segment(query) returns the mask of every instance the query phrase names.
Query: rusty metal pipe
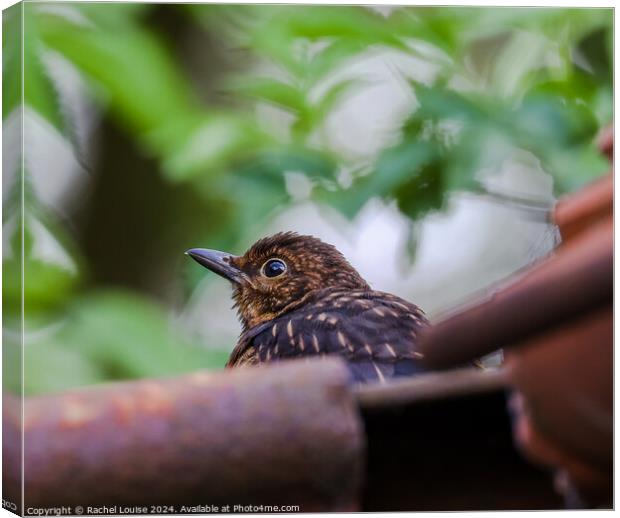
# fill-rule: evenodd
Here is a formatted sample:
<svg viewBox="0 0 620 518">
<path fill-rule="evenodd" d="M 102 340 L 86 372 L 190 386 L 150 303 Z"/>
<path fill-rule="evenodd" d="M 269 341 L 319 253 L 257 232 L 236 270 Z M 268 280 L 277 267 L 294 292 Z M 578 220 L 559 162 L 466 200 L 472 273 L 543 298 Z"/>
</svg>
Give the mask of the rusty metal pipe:
<svg viewBox="0 0 620 518">
<path fill-rule="evenodd" d="M 553 221 L 558 226 L 563 242 L 568 241 L 588 229 L 599 221 L 608 217 L 613 213 L 613 174 L 608 174 L 577 192 L 559 200 L 553 212 Z"/>
<path fill-rule="evenodd" d="M 354 510 L 357 506 L 363 468 L 364 439 L 357 408 L 347 388 L 348 372 L 341 360 L 331 359 L 305 362 L 283 362 L 278 365 L 216 373 L 201 372 L 177 378 L 108 384 L 61 394 L 27 398 L 24 405 L 25 506 L 154 505 L 180 505 L 262 505 L 299 505 L 301 511 Z M 17 498 L 19 494 L 19 455 L 12 454 L 19 446 L 19 412 L 11 414 L 10 410 L 4 414 L 5 498 Z"/>
<path fill-rule="evenodd" d="M 515 349 L 507 352 L 505 364 L 508 383 L 519 391 L 523 398 L 528 417 L 535 425 L 538 433 L 557 448 L 570 453 L 571 457 L 605 474 L 608 481 L 612 481 L 613 441 L 613 311 L 611 305 L 531 338 Z"/>
</svg>

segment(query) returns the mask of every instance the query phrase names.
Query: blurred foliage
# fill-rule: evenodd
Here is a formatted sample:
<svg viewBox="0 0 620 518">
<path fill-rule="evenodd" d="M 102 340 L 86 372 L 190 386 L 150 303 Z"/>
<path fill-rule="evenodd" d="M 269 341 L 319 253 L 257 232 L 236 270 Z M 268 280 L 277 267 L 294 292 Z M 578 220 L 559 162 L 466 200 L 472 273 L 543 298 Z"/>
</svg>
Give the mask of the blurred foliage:
<svg viewBox="0 0 620 518">
<path fill-rule="evenodd" d="M 291 201 L 285 178 L 288 172 L 302 173 L 312 182 L 312 199 L 332 205 L 352 218 L 372 196 L 396 201 L 401 211 L 414 220 L 442 207 L 449 193 L 460 190 L 481 191 L 480 170 L 497 170 L 512 149 L 530 151 L 553 178 L 556 194 L 573 191 L 608 168 L 592 142 L 598 130 L 612 120 L 612 9 L 568 9 L 407 7 L 390 9 L 387 15 L 362 6 L 174 5 L 111 3 L 26 3 L 3 12 L 3 120 L 9 119 L 21 103 L 21 58 L 23 41 L 24 107 L 44 119 L 73 145 L 76 157 L 82 157 L 70 99 L 64 96 L 47 58 L 55 54 L 70 62 L 87 82 L 89 95 L 137 147 L 157 163 L 157 172 L 169 185 L 187 185 L 217 222 L 195 232 L 197 242 L 216 247 L 235 247 L 247 241 L 276 210 Z M 16 171 L 25 175 L 23 244 L 20 219 L 21 184 L 15 180 L 6 198 L 2 224 L 11 246 L 4 258 L 5 359 L 18 355 L 22 289 L 26 306 L 26 391 L 42 392 L 105 380 L 169 374 L 202 367 L 219 369 L 227 356 L 218 349 L 198 347 L 171 323 L 165 308 L 153 304 L 145 294 L 104 291 L 89 278 L 89 265 L 57 207 L 48 207 L 37 197 L 30 171 Z M 369 85 L 368 77 L 338 74 L 377 48 L 419 59 L 436 68 L 430 84 L 402 75 L 414 100 L 393 140 L 371 158 L 353 159 L 330 142 L 324 127 L 345 100 Z M 270 106 L 290 122 L 282 132 L 265 126 L 256 108 Z M 67 258 L 63 265 L 41 256 L 39 241 L 51 239 Z M 192 33 L 196 42 L 209 43 L 204 59 L 189 60 Z M 186 266 L 191 288 L 205 274 L 199 267 Z M 5 379 L 14 390 L 19 384 L 18 372 L 9 372 L 5 360 Z M 172 33 L 158 22 L 163 16 L 179 27 Z M 21 252 L 23 245 L 25 286 L 21 286 Z M 208 77 L 208 88 L 197 80 L 197 70 Z M 344 170 L 351 176 L 347 182 L 340 177 Z M 21 12 L 25 31 L 21 35 Z"/>
<path fill-rule="evenodd" d="M 228 357 L 227 351 L 200 347 L 183 340 L 183 334 L 169 325 L 165 310 L 137 295 L 116 291 L 99 291 L 95 294 L 74 298 L 65 312 L 64 318 L 54 324 L 60 328 L 52 336 L 41 339 L 36 336 L 29 337 L 24 359 L 24 381 L 26 393 L 44 392 L 102 381 L 145 377 L 166 376 L 194 370 L 202 365 L 222 366 Z M 13 365 L 19 350 L 19 344 L 9 336 L 4 335 L 6 366 Z M 12 390 L 19 390 L 19 376 L 10 368 L 4 380 Z"/>
</svg>

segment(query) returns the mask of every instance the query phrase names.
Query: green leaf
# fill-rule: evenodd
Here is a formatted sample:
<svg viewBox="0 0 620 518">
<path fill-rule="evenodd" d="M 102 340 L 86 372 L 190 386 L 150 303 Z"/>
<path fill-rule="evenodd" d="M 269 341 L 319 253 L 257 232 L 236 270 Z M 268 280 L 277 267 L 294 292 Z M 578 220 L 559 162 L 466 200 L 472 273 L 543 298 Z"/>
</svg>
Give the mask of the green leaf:
<svg viewBox="0 0 620 518">
<path fill-rule="evenodd" d="M 31 4 L 17 4 L 3 13 L 3 25 L 5 29 L 3 39 L 3 119 L 22 102 L 22 79 L 25 105 L 34 110 L 61 131 L 64 129 L 64 119 L 61 113 L 56 93 L 42 60 L 44 48 L 40 40 L 38 19 L 34 12 L 35 7 Z M 24 31 L 22 35 L 22 14 L 23 16 Z M 23 77 L 22 74 L 22 50 L 23 52 Z"/>
<path fill-rule="evenodd" d="M 420 40 L 433 45 L 450 55 L 457 56 L 464 47 L 462 37 L 467 23 L 471 23 L 475 16 L 475 12 L 465 13 L 463 9 L 453 8 L 419 7 L 415 8 L 401 8 L 390 17 L 390 23 L 396 33 L 403 37 Z"/>
<path fill-rule="evenodd" d="M 169 321 L 163 309 L 146 298 L 128 292 L 116 291 L 103 291 L 76 300 L 70 311 L 69 321 L 56 340 L 72 351 L 79 351 L 103 372 L 107 379 L 123 379 L 171 375 L 206 368 L 222 368 L 229 352 L 212 348 L 200 347 L 190 343 Z"/>
<path fill-rule="evenodd" d="M 130 293 L 117 291 L 95 293 L 75 300 L 66 313 L 65 318 L 29 339 L 25 351 L 25 389 L 28 394 L 53 392 L 111 380 L 115 380 L 174 375 L 201 369 L 218 369 L 223 367 L 228 356 L 227 350 L 197 346 L 188 342 L 168 321 L 163 309 L 144 298 Z M 18 343 L 6 335 L 3 347 L 4 366 L 19 366 L 21 349 Z M 5 386 L 14 392 L 19 390 L 20 379 L 12 369 L 5 378 Z"/>
<path fill-rule="evenodd" d="M 245 77 L 231 82 L 229 87 L 238 94 L 274 104 L 290 111 L 302 114 L 307 110 L 305 96 L 303 92 L 291 85 L 275 79 L 263 77 Z"/>
<path fill-rule="evenodd" d="M 151 132 L 144 138 L 153 149 L 166 150 L 162 162 L 163 171 L 170 180 L 177 181 L 187 181 L 203 175 L 208 176 L 219 168 L 225 167 L 229 161 L 242 159 L 250 155 L 267 141 L 267 137 L 243 119 L 228 115 L 213 115 L 206 117 L 179 122 L 186 122 L 186 126 L 168 125 Z M 185 135 L 177 144 L 177 135 Z M 176 145 L 170 145 L 173 141 Z"/>
<path fill-rule="evenodd" d="M 310 85 L 314 85 L 322 79 L 326 78 L 329 74 L 335 72 L 337 68 L 342 67 L 368 48 L 363 41 L 355 39 L 346 39 L 338 38 L 327 42 L 324 48 L 316 53 L 306 64 L 303 70 L 303 76 Z"/>
<path fill-rule="evenodd" d="M 258 24 L 252 39 L 252 46 L 259 54 L 269 58 L 283 66 L 289 73 L 298 78 L 310 78 L 310 84 L 334 66 L 337 62 L 373 45 L 381 44 L 403 49 L 407 48 L 382 16 L 363 7 L 337 6 L 305 6 L 301 9 L 297 6 L 279 6 L 271 11 L 264 23 Z M 299 50 L 298 44 L 305 41 L 327 43 L 329 50 L 323 57 L 330 57 L 326 60 L 318 57 L 319 66 L 312 65 L 317 59 L 306 45 L 305 52 Z M 324 53 L 319 50 L 319 56 Z"/>
<path fill-rule="evenodd" d="M 553 175 L 554 179 L 554 187 L 557 194 L 560 195 L 576 191 L 602 175 L 609 172 L 610 166 L 607 160 L 594 145 L 583 146 L 567 149 L 554 149 L 549 151 L 545 158 L 544 164 L 549 173 Z"/>
<path fill-rule="evenodd" d="M 279 15 L 274 17 L 266 28 L 266 32 L 277 26 L 283 27 L 295 37 L 301 38 L 316 39 L 335 37 L 355 39 L 366 41 L 370 39 L 375 40 L 396 42 L 397 40 L 382 16 L 366 8 L 354 6 L 307 6 L 301 9 L 296 6 L 287 6 Z"/>
<path fill-rule="evenodd" d="M 25 211 L 23 272 L 24 276 L 23 293 L 26 318 L 36 318 L 42 314 L 62 308 L 73 294 L 80 281 L 79 258 L 74 245 L 62 227 L 56 225 L 44 211 L 33 209 L 28 202 Z M 21 311 L 22 293 L 22 265 L 21 228 L 16 224 L 13 233 L 10 237 L 10 251 L 3 261 L 3 298 L 10 316 L 14 316 Z M 69 264 L 63 264 L 54 257 L 45 257 L 40 251 L 51 248 L 65 255 Z"/>
<path fill-rule="evenodd" d="M 312 127 L 323 122 L 336 106 L 341 103 L 345 96 L 350 95 L 353 90 L 369 83 L 356 79 L 346 79 L 337 82 L 326 91 L 316 103 L 312 107 L 310 120 Z"/>
<path fill-rule="evenodd" d="M 24 366 L 24 389 L 27 395 L 57 392 L 106 381 L 106 375 L 95 363 L 78 351 L 68 349 L 61 344 L 52 342 L 29 343 L 25 349 Z"/>
<path fill-rule="evenodd" d="M 247 155 L 266 142 L 266 136 L 243 117 L 228 113 L 215 113 L 200 106 L 183 74 L 165 46 L 156 34 L 138 25 L 128 24 L 121 26 L 112 37 L 108 31 L 74 26 L 54 16 L 44 16 L 44 39 L 50 46 L 61 52 L 103 90 L 113 112 L 153 155 L 160 158 L 164 174 L 173 181 L 186 181 L 226 166 L 227 162 Z"/>
<path fill-rule="evenodd" d="M 525 98 L 520 106 L 512 112 L 506 111 L 500 120 L 503 125 L 511 131 L 514 137 L 531 149 L 544 153 L 546 149 L 552 148 L 556 146 L 566 148 L 591 141 L 598 129 L 598 123 L 589 108 L 582 103 L 565 100 L 552 96 L 533 95 Z"/>
<path fill-rule="evenodd" d="M 25 396 L 61 391 L 105 381 L 105 376 L 92 361 L 82 355 L 77 351 L 72 351 L 52 340 L 47 342 L 38 338 L 38 341 L 28 343 L 23 351 L 23 381 Z M 22 348 L 17 332 L 11 335 L 4 328 L 2 349 L 3 363 L 3 388 L 9 392 L 21 396 L 22 386 Z M 49 329 L 43 332 L 47 337 Z"/>
<path fill-rule="evenodd" d="M 495 102 L 473 93 L 468 96 L 449 89 L 439 84 L 429 87 L 416 82 L 414 90 L 419 106 L 412 116 L 413 119 L 446 120 L 458 120 L 474 124 L 484 123 L 493 111 Z"/>
<path fill-rule="evenodd" d="M 43 40 L 52 48 L 60 52 L 88 76 L 103 88 L 110 100 L 112 108 L 118 117 L 133 131 L 141 135 L 181 116 L 200 112 L 200 108 L 187 82 L 166 48 L 154 32 L 129 26 L 117 31 L 113 36 L 105 31 L 77 26 L 52 15 L 41 15 L 40 23 Z"/>
<path fill-rule="evenodd" d="M 427 141 L 406 141 L 401 144 L 383 152 L 379 158 L 372 173 L 357 179 L 349 189 L 334 191 L 321 190 L 317 196 L 318 200 L 326 202 L 336 207 L 345 215 L 350 218 L 354 216 L 370 198 L 377 196 L 388 197 L 399 189 L 399 187 L 411 180 L 418 177 L 425 167 L 435 159 L 437 151 L 434 145 Z"/>
<path fill-rule="evenodd" d="M 141 18 L 154 8 L 154 4 L 140 3 L 113 3 L 109 4 L 94 2 L 75 2 L 77 3 L 63 4 L 63 7 L 77 10 L 100 29 L 114 32 L 129 28 L 135 28 Z"/>
<path fill-rule="evenodd" d="M 21 395 L 22 385 L 22 362 L 21 345 L 19 341 L 19 335 L 9 336 L 6 325 L 6 316 L 3 324 L 2 363 L 3 361 L 2 372 L 2 386 L 4 390 L 17 395 Z"/>
<path fill-rule="evenodd" d="M 448 192 L 445 186 L 444 175 L 445 163 L 436 156 L 436 159 L 422 165 L 416 175 L 412 177 L 406 182 L 398 186 L 395 193 L 399 209 L 411 218 L 415 220 L 422 217 L 431 211 L 438 210 L 442 208 L 445 196 Z"/>
<path fill-rule="evenodd" d="M 606 27 L 600 27 L 585 35 L 579 42 L 577 46 L 578 51 L 585 57 L 592 70 L 593 75 L 600 81 L 610 82 L 613 80 L 612 71 L 613 70 L 611 61 L 612 57 L 608 54 L 608 50 L 606 44 L 606 39 L 608 32 L 612 32 Z"/>
<path fill-rule="evenodd" d="M 439 173 L 442 177 L 442 187 L 446 192 L 461 191 L 479 191 L 481 186 L 477 175 L 483 170 L 497 171 L 506 158 L 514 152 L 514 142 L 505 134 L 497 130 L 496 126 L 491 123 L 487 125 L 480 125 L 463 130 L 459 136 L 457 144 L 448 148 L 441 165 Z"/>
<path fill-rule="evenodd" d="M 277 148 L 265 149 L 260 153 L 253 157 L 253 163 L 265 174 L 275 175 L 281 179 L 284 172 L 301 172 L 312 178 L 334 179 L 336 165 L 334 158 L 328 154 L 311 149 L 294 146 L 285 147 L 284 146 Z"/>
<path fill-rule="evenodd" d="M 56 309 L 68 299 L 77 283 L 77 275 L 57 265 L 38 260 L 28 260 L 24 266 L 24 274 L 26 278 L 24 285 L 24 296 L 26 311 L 30 313 Z M 3 294 L 9 307 L 18 307 L 21 300 L 21 286 L 20 277 L 21 267 L 18 260 L 3 260 Z"/>
<path fill-rule="evenodd" d="M 3 26 L 3 40 L 2 44 L 3 72 L 2 78 L 3 92 L 3 120 L 21 103 L 22 71 L 21 61 L 22 51 L 22 14 L 23 4 L 15 4 L 2 12 Z"/>
</svg>

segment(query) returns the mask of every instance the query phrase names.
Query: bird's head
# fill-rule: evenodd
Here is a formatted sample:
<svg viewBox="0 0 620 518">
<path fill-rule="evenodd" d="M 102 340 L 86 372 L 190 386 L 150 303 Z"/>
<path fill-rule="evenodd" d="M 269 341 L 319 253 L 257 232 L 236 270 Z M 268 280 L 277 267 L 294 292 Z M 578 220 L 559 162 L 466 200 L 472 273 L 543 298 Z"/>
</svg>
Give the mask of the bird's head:
<svg viewBox="0 0 620 518">
<path fill-rule="evenodd" d="M 347 289 L 367 289 L 368 285 L 336 248 L 314 237 L 297 234 L 293 232 L 285 232 L 261 239 L 253 245 L 241 257 L 209 249 L 190 249 L 186 253 L 202 265 L 232 282 L 234 287 L 234 299 L 243 325 L 246 329 L 274 318 L 288 310 L 316 290 L 332 287 Z"/>
</svg>

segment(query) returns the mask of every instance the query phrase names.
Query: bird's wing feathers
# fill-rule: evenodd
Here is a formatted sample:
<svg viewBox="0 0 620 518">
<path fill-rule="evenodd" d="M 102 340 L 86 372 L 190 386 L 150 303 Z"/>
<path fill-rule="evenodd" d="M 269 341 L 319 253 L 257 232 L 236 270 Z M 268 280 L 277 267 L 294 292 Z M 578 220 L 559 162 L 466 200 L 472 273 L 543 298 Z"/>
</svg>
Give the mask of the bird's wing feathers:
<svg viewBox="0 0 620 518">
<path fill-rule="evenodd" d="M 236 365 L 256 364 L 260 361 L 253 347 L 253 341 L 255 337 L 271 327 L 272 323 L 270 320 L 269 322 L 265 322 L 242 333 L 226 364 L 227 367 L 232 367 Z"/>
<path fill-rule="evenodd" d="M 418 330 L 428 322 L 419 308 L 393 295 L 366 290 L 324 292 L 302 307 L 260 326 L 246 337 L 244 349 L 252 345 L 260 362 L 304 356 L 339 354 L 346 359 L 354 378 L 358 381 L 382 380 L 395 376 L 412 374 L 423 371 L 417 360 L 418 356 L 415 347 Z"/>
</svg>

